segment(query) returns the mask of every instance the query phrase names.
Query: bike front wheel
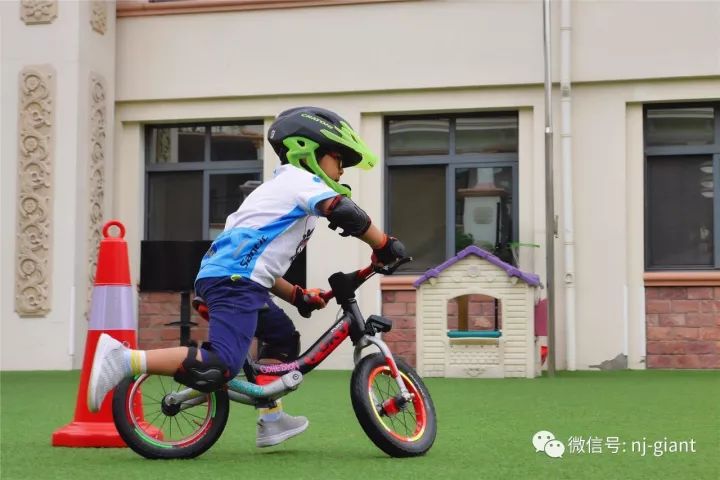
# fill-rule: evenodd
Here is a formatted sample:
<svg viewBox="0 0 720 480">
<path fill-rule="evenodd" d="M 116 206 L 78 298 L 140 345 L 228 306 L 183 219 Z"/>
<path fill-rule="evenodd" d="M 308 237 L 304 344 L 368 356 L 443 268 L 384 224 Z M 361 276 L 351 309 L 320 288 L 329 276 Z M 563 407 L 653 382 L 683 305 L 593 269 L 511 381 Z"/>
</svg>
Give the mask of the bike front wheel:
<svg viewBox="0 0 720 480">
<path fill-rule="evenodd" d="M 196 457 L 210 448 L 221 435 L 227 422 L 229 411 L 229 401 L 227 391 L 221 390 L 208 394 L 203 394 L 183 404 L 172 406 L 166 405 L 163 401 L 166 395 L 188 388 L 165 376 L 146 374 L 124 380 L 116 387 L 112 406 L 114 423 L 121 437 L 132 450 L 144 457 L 151 459 L 184 459 Z"/>
<path fill-rule="evenodd" d="M 437 424 L 435 409 L 429 393 L 421 378 L 407 363 L 400 359 L 395 360 L 400 375 L 406 388 L 412 397 L 409 401 L 400 401 L 400 389 L 383 355 L 376 353 L 364 357 L 354 369 L 351 380 L 351 400 L 356 416 L 364 431 L 374 444 L 384 452 L 393 457 L 409 457 L 423 455 L 432 447 L 436 436 Z"/>
</svg>

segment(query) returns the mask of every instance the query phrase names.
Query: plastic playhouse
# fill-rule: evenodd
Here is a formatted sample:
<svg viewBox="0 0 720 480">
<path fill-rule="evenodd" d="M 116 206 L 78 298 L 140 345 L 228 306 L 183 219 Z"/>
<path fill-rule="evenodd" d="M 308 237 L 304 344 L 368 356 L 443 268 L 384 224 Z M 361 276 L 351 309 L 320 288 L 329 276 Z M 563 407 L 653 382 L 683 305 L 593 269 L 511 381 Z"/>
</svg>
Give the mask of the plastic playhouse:
<svg viewBox="0 0 720 480">
<path fill-rule="evenodd" d="M 440 265 L 425 272 L 414 284 L 417 290 L 416 329 L 417 367 L 420 375 L 434 377 L 469 377 L 488 378 L 519 377 L 534 378 L 540 374 L 541 360 L 538 336 L 546 333 L 537 331 L 536 318 L 536 300 L 542 287 L 538 275 L 524 272 L 479 247 L 471 245 Z M 468 320 L 468 298 L 481 298 L 494 305 L 494 321 L 489 328 L 473 329 Z M 457 328 L 448 328 L 448 306 L 454 304 L 452 316 L 457 317 Z M 545 324 L 541 320 L 540 329 Z"/>
</svg>

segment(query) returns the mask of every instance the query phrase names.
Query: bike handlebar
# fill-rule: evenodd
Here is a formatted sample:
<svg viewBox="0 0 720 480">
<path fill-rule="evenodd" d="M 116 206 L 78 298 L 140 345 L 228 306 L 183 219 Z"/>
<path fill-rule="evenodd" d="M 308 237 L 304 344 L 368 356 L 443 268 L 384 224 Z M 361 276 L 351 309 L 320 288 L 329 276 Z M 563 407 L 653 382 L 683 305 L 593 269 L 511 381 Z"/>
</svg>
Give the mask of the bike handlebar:
<svg viewBox="0 0 720 480">
<path fill-rule="evenodd" d="M 381 266 L 376 266 L 372 264 L 356 272 L 355 279 L 356 282 L 355 289 L 359 288 L 365 281 L 375 274 L 378 273 L 386 275 L 392 275 L 400 266 L 413 260 L 413 257 L 403 257 L 390 264 Z M 333 298 L 334 298 L 334 292 L 330 290 L 320 293 L 320 297 L 326 302 Z"/>
</svg>

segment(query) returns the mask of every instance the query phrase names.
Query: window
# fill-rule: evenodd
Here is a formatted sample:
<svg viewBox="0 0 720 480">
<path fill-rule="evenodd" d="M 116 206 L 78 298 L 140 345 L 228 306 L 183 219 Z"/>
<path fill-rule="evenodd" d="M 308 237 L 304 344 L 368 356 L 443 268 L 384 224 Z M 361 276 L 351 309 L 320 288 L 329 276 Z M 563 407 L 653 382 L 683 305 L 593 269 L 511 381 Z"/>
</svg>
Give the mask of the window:
<svg viewBox="0 0 720 480">
<path fill-rule="evenodd" d="M 645 208 L 646 214 L 645 235 L 646 269 L 651 270 L 696 270 L 720 269 L 720 107 L 716 105 L 682 106 L 649 105 L 645 107 Z"/>
<path fill-rule="evenodd" d="M 215 124 L 164 126 L 149 126 L 146 131 L 147 149 L 146 162 L 147 184 L 146 239 L 153 241 L 182 241 L 213 240 L 223 229 L 227 215 L 236 210 L 244 198 L 260 183 L 262 176 L 263 144 L 263 123 Z"/>
<path fill-rule="evenodd" d="M 492 252 L 508 263 L 514 263 L 510 244 L 517 240 L 518 117 L 516 113 L 494 113 L 490 114 L 441 115 L 417 117 L 389 117 L 385 124 L 387 179 L 386 215 L 388 232 L 402 240 L 415 260 L 404 268 L 404 272 L 420 272 L 439 264 L 469 245 L 473 244 Z"/>
</svg>

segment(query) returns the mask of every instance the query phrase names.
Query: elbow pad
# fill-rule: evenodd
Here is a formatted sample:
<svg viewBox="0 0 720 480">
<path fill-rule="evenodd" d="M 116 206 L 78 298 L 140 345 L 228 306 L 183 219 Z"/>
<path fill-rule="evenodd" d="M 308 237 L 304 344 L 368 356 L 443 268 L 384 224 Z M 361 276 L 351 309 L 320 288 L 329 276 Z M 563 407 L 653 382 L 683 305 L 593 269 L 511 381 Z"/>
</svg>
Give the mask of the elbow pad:
<svg viewBox="0 0 720 480">
<path fill-rule="evenodd" d="M 343 196 L 337 196 L 331 204 L 326 218 L 330 221 L 329 228 L 336 230 L 339 226 L 344 230 L 339 234 L 342 236 L 349 236 L 360 237 L 368 230 L 371 224 L 371 220 L 367 213 L 351 200 Z"/>
</svg>

